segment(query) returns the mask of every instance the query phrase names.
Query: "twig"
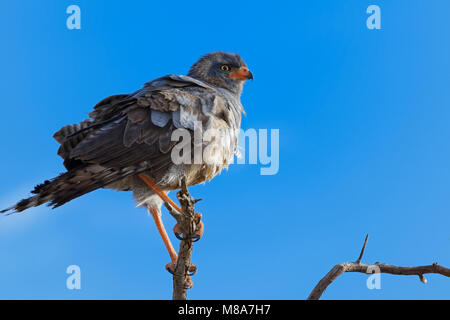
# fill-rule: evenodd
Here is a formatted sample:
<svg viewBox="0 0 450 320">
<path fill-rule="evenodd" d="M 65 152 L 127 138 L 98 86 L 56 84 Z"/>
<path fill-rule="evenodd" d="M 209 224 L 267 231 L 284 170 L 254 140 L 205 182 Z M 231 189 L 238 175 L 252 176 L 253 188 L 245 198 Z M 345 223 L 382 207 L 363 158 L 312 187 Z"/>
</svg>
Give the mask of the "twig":
<svg viewBox="0 0 450 320">
<path fill-rule="evenodd" d="M 365 240 L 359 256 L 355 263 L 360 264 L 362 258 L 366 247 L 369 236 L 369 234 L 367 234 L 365 238 Z"/>
<path fill-rule="evenodd" d="M 375 265 L 378 273 L 384 273 L 398 275 L 418 275 L 421 282 L 426 283 L 426 280 L 423 274 L 440 274 L 447 277 L 450 277 L 450 269 L 442 266 L 435 262 L 431 265 L 411 267 L 404 267 L 384 264 L 378 262 L 373 265 L 365 264 L 360 263 L 367 243 L 368 235 L 367 235 L 359 257 L 356 262 L 349 262 L 337 264 L 322 278 L 309 295 L 308 300 L 318 300 L 322 295 L 330 284 L 334 281 L 341 275 L 346 272 L 351 272 L 368 273 L 367 270 L 373 270 Z"/>
<path fill-rule="evenodd" d="M 187 296 L 187 290 L 192 287 L 192 281 L 189 274 L 195 273 L 194 267 L 191 264 L 191 257 L 193 249 L 193 243 L 192 236 L 195 232 L 196 228 L 194 212 L 194 205 L 197 201 L 191 197 L 187 189 L 185 180 L 183 180 L 181 190 L 177 193 L 177 197 L 180 203 L 182 210 L 182 215 L 173 210 L 170 206 L 166 205 L 169 211 L 176 220 L 181 230 L 183 230 L 183 235 L 186 240 L 181 240 L 179 248 L 178 257 L 173 276 L 173 300 L 186 300 Z"/>
</svg>

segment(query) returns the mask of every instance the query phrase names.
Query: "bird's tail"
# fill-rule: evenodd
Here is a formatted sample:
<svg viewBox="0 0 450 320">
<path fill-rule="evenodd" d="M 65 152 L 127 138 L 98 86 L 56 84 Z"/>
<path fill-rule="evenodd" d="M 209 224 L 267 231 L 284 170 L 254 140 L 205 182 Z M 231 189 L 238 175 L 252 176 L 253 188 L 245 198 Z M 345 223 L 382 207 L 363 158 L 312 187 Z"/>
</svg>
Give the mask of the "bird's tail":
<svg viewBox="0 0 450 320">
<path fill-rule="evenodd" d="M 121 179 L 131 174 L 132 172 L 124 170 L 106 169 L 102 167 L 92 166 L 83 167 L 63 173 L 54 178 L 36 186 L 32 192 L 33 196 L 23 199 L 11 207 L 0 212 L 4 214 L 10 214 L 23 211 L 33 207 L 39 206 L 46 203 L 54 208 L 58 207 L 76 198 Z M 135 171 L 133 173 L 139 173 Z"/>
<path fill-rule="evenodd" d="M 62 177 L 65 174 L 61 174 L 61 175 L 50 180 L 48 180 L 41 184 L 37 185 L 31 193 L 36 194 L 28 198 L 23 199 L 12 206 L 6 209 L 0 211 L 0 213 L 5 214 L 10 214 L 23 211 L 28 209 L 32 207 L 35 207 L 48 202 L 52 201 L 54 195 L 51 189 L 55 189 L 52 187 L 60 181 L 64 181 Z"/>
<path fill-rule="evenodd" d="M 0 211 L 0 213 L 6 214 L 10 214 L 18 212 L 21 212 L 30 208 L 39 206 L 46 203 L 51 206 L 57 207 L 58 203 L 57 199 L 75 187 L 76 189 L 76 184 L 70 182 L 70 176 L 71 172 L 66 172 L 50 180 L 48 180 L 36 186 L 33 191 L 30 192 L 35 195 L 28 198 L 23 199 L 11 207 Z"/>
</svg>

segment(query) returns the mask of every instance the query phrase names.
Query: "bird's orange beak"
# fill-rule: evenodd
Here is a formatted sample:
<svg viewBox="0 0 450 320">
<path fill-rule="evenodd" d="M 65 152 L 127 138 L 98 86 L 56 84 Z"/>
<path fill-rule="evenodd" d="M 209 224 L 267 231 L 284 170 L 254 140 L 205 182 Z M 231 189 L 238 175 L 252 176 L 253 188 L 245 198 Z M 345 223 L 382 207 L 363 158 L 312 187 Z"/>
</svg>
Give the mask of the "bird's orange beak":
<svg viewBox="0 0 450 320">
<path fill-rule="evenodd" d="M 234 70 L 229 76 L 229 78 L 235 78 L 243 81 L 253 79 L 253 75 L 249 70 L 247 67 L 241 67 L 239 68 Z"/>
</svg>

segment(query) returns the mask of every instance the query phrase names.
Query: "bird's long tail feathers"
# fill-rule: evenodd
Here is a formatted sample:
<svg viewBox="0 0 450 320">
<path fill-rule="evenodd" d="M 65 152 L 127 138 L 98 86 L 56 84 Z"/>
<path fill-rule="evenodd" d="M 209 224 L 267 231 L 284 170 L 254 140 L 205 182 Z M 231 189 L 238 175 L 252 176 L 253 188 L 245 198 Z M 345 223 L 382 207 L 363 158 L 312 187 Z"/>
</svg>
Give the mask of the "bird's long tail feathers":
<svg viewBox="0 0 450 320">
<path fill-rule="evenodd" d="M 66 172 L 54 178 L 36 186 L 32 192 L 34 196 L 21 200 L 13 206 L 0 212 L 4 214 L 10 214 L 23 211 L 32 207 L 39 206 L 46 203 L 54 208 L 58 207 L 76 198 L 128 176 L 134 174 L 138 174 L 146 169 L 133 167 L 121 169 L 107 169 L 103 167 L 91 165 Z"/>
</svg>

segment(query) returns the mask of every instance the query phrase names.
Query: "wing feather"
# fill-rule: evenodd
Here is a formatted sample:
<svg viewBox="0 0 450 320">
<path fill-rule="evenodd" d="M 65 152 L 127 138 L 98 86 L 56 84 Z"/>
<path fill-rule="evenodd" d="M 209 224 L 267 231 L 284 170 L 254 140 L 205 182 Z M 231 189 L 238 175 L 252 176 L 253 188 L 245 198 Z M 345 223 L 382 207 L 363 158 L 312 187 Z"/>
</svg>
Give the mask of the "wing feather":
<svg viewBox="0 0 450 320">
<path fill-rule="evenodd" d="M 64 154 L 67 160 L 89 164 L 95 164 L 103 167 L 118 169 L 129 166 L 145 163 L 149 168 L 157 166 L 163 168 L 164 163 L 171 160 L 167 155 L 178 141 L 171 141 L 172 132 L 178 128 L 193 130 L 196 121 L 206 122 L 209 115 L 205 115 L 203 111 L 206 105 L 208 112 L 214 107 L 209 104 L 215 104 L 215 90 L 205 85 L 199 85 L 198 80 L 191 80 L 187 77 L 177 78 L 167 77 L 158 79 L 145 85 L 142 89 L 130 95 L 120 95 L 107 98 L 100 102 L 90 114 L 91 118 L 84 126 L 80 126 L 80 132 L 71 129 L 69 140 L 73 141 L 79 135 L 77 142 L 72 144 Z M 61 133 L 58 137 L 59 141 L 63 141 Z"/>
</svg>

